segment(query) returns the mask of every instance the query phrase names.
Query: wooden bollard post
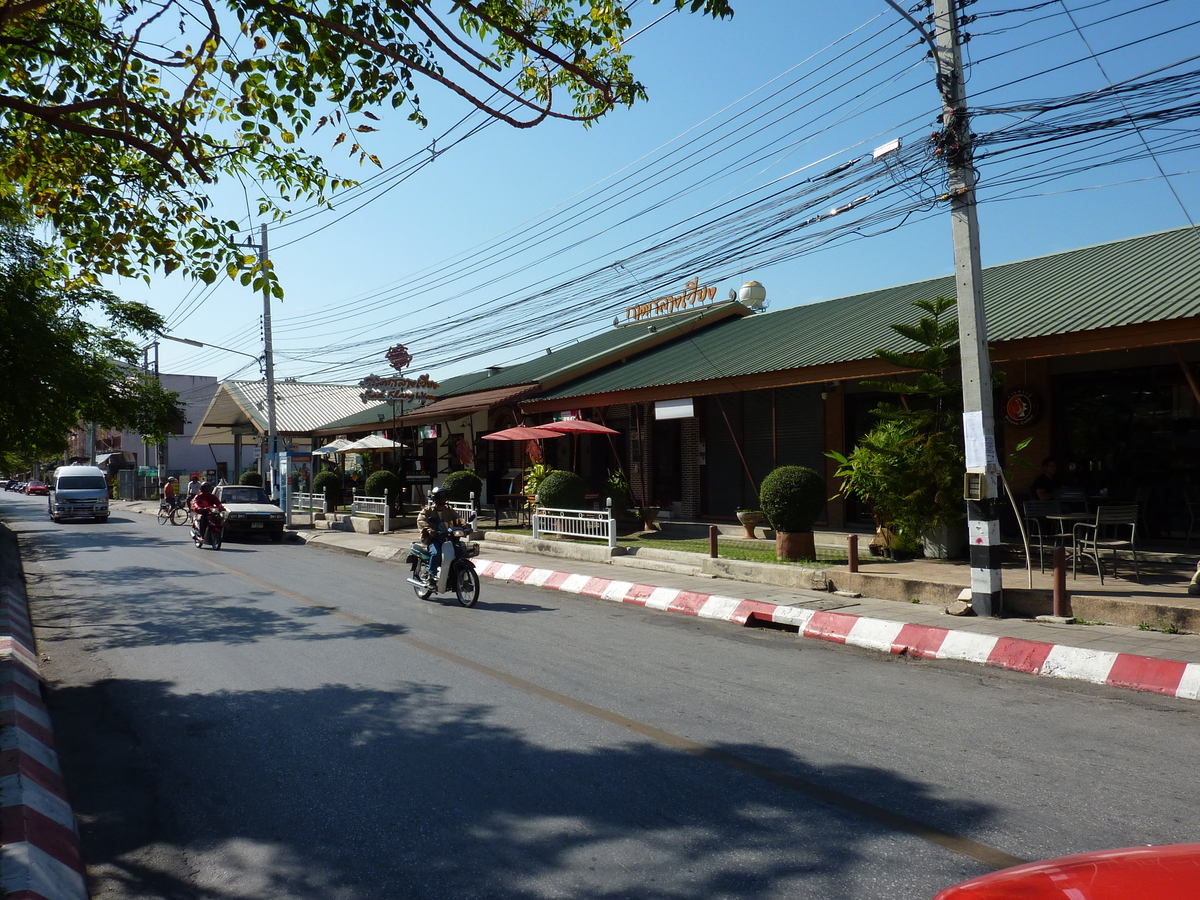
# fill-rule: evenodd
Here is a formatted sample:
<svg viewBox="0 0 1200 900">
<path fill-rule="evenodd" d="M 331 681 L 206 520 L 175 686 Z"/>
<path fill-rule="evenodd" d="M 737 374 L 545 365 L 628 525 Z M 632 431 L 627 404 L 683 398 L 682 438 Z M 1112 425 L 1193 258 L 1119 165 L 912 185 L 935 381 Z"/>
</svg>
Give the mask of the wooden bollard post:
<svg viewBox="0 0 1200 900">
<path fill-rule="evenodd" d="M 1068 617 L 1068 597 L 1066 587 L 1066 562 L 1065 547 L 1058 546 L 1054 548 L 1053 563 L 1053 615 L 1057 617 Z"/>
<path fill-rule="evenodd" d="M 719 531 L 718 527 L 714 525 L 710 525 L 709 530 L 709 552 L 710 558 L 718 558 L 718 537 Z"/>
<path fill-rule="evenodd" d="M 847 535 L 848 557 L 848 567 L 850 573 L 858 573 L 858 535 L 853 533 Z"/>
</svg>

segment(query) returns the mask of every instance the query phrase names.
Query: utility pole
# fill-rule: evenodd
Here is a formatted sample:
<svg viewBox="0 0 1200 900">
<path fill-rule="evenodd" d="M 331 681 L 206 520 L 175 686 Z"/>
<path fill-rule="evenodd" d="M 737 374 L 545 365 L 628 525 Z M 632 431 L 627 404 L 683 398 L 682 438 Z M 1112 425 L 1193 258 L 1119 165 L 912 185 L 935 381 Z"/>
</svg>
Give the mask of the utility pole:
<svg viewBox="0 0 1200 900">
<path fill-rule="evenodd" d="M 1002 612 L 1002 595 L 998 509 L 999 465 L 996 453 L 992 375 L 987 343 L 987 331 L 983 299 L 971 132 L 961 60 L 958 17 L 959 0 L 934 0 L 937 82 L 943 103 L 941 149 L 947 164 L 956 278 L 964 414 L 963 418 L 966 458 L 968 531 L 970 548 L 972 608 L 978 616 L 999 616 Z"/>
<path fill-rule="evenodd" d="M 268 422 L 268 434 L 266 454 L 267 476 L 277 476 L 277 462 L 278 444 L 276 418 L 271 313 L 270 302 L 271 293 L 268 272 L 269 266 L 267 224 L 260 225 L 260 242 L 257 249 L 259 271 L 263 281 L 263 306 L 264 366 L 266 389 L 266 399 Z M 278 484 L 269 484 L 273 499 L 278 493 Z M 255 247 L 248 239 L 245 246 Z"/>
</svg>

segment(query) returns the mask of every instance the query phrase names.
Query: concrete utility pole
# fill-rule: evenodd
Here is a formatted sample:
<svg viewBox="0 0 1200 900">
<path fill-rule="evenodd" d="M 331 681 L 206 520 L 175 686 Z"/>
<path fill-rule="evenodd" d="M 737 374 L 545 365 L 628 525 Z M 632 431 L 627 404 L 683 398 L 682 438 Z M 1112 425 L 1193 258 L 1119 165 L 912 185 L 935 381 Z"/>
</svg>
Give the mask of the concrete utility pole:
<svg viewBox="0 0 1200 900">
<path fill-rule="evenodd" d="M 983 299 L 971 135 L 960 51 L 958 14 L 959 0 L 934 0 L 938 88 L 943 100 L 943 127 L 941 148 L 947 163 L 956 276 L 964 412 L 963 417 L 968 480 L 975 487 L 968 495 L 968 529 L 970 548 L 972 608 L 980 616 L 999 616 L 1002 612 L 1002 596 L 998 510 L 999 467 L 994 438 L 993 386 Z"/>
<path fill-rule="evenodd" d="M 266 400 L 268 420 L 268 434 L 266 454 L 267 476 L 276 475 L 276 468 L 278 445 L 276 419 L 272 334 L 270 299 L 271 295 L 268 273 L 268 246 L 267 225 L 263 223 L 260 227 L 260 242 L 256 249 L 258 256 L 259 270 L 263 280 L 263 303 L 264 367 L 266 386 Z M 277 485 L 271 483 L 272 496 L 277 495 Z M 254 247 L 248 239 L 245 246 Z"/>
</svg>

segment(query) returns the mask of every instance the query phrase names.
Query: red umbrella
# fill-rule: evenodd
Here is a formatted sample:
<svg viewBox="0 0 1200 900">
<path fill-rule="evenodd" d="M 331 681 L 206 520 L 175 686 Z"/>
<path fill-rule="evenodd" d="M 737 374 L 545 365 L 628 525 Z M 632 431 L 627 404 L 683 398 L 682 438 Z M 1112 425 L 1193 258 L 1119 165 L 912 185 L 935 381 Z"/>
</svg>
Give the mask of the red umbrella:
<svg viewBox="0 0 1200 900">
<path fill-rule="evenodd" d="M 524 441 L 563 437 L 562 433 L 538 427 L 517 426 L 495 432 L 482 435 L 482 439 L 504 441 Z"/>
<path fill-rule="evenodd" d="M 564 420 L 536 426 L 537 428 L 552 431 L 577 434 L 586 433 L 609 434 L 617 434 L 621 432 L 597 423 L 581 420 Z"/>
<path fill-rule="evenodd" d="M 570 433 L 575 435 L 574 451 L 572 457 L 573 469 L 578 469 L 578 439 L 580 434 L 617 434 L 621 432 L 597 423 L 577 419 L 552 422 L 537 426 L 540 429 L 563 433 Z"/>
</svg>

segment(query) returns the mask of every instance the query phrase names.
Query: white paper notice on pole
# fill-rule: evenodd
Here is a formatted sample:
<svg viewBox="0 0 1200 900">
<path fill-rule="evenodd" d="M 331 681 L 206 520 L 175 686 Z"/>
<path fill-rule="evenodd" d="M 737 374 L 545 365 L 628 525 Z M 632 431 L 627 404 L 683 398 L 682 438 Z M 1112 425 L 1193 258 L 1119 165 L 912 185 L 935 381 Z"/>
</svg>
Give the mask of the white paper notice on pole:
<svg viewBox="0 0 1200 900">
<path fill-rule="evenodd" d="M 963 424 L 965 451 L 965 462 L 967 470 L 976 470 L 985 468 L 989 457 L 989 449 L 986 444 L 983 423 L 983 413 L 979 410 L 963 412 Z M 990 457 L 995 457 L 994 443 L 990 451 Z"/>
</svg>

